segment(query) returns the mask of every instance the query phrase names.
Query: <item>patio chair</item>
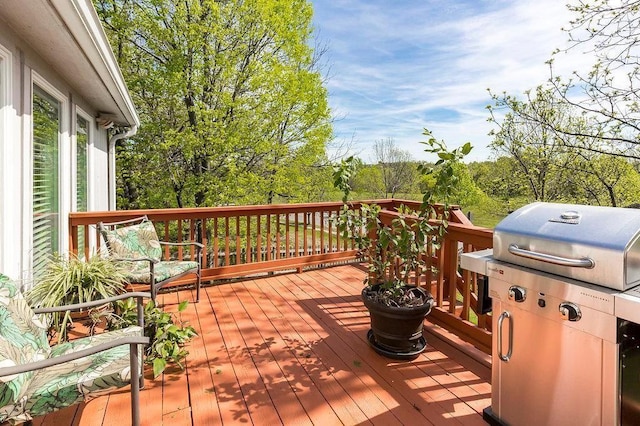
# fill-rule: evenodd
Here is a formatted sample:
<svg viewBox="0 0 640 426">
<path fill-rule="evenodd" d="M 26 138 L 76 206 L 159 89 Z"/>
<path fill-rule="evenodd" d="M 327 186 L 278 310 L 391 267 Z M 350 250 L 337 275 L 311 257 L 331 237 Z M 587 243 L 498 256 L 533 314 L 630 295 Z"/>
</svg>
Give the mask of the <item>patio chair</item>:
<svg viewBox="0 0 640 426">
<path fill-rule="evenodd" d="M 146 216 L 137 218 L 124 221 L 107 223 L 101 222 L 97 224 L 112 258 L 116 260 L 129 262 L 129 267 L 125 272 L 130 283 L 149 285 L 152 299 L 154 303 L 159 290 L 167 284 L 187 274 L 196 273 L 196 302 L 199 302 L 201 282 L 201 252 L 204 245 L 194 242 L 174 243 L 159 241 L 154 225 Z M 162 252 L 162 245 L 169 246 L 191 246 L 195 248 L 196 260 L 184 261 L 161 260 Z"/>
<path fill-rule="evenodd" d="M 131 384 L 131 405 L 132 424 L 138 425 L 140 420 L 139 392 L 142 382 L 142 347 L 150 342 L 143 334 L 144 324 L 142 308 L 142 297 L 149 297 L 149 293 L 128 293 L 110 298 L 87 303 L 49 308 L 31 309 L 15 284 L 7 277 L 0 274 L 0 423 L 7 421 L 11 423 L 30 422 L 32 418 L 85 401 Z M 50 347 L 47 337 L 47 328 L 39 314 L 72 310 L 86 309 L 128 297 L 136 297 L 138 301 L 138 325 L 119 330 L 106 332 L 60 344 Z"/>
</svg>

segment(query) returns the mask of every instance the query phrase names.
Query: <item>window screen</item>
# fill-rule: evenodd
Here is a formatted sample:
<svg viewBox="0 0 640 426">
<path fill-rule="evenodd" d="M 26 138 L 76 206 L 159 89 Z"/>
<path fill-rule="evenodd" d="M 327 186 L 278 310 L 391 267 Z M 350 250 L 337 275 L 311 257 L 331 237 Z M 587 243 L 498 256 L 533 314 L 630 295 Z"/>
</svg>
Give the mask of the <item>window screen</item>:
<svg viewBox="0 0 640 426">
<path fill-rule="evenodd" d="M 42 274 L 50 256 L 59 251 L 59 149 L 60 127 L 60 102 L 54 99 L 38 87 L 34 85 L 33 100 L 33 240 L 33 274 L 35 279 Z"/>
</svg>

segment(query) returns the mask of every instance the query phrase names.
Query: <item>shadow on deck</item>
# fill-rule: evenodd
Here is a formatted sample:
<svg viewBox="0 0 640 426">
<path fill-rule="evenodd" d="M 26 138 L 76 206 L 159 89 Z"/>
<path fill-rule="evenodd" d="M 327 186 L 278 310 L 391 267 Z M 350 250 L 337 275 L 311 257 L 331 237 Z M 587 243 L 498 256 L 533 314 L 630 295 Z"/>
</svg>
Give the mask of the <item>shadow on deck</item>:
<svg viewBox="0 0 640 426">
<path fill-rule="evenodd" d="M 215 425 L 222 424 L 291 425 L 318 424 L 329 425 L 392 424 L 481 425 L 481 410 L 490 404 L 490 370 L 486 364 L 472 359 L 441 337 L 443 333 L 437 327 L 425 322 L 428 349 L 412 362 L 394 361 L 379 356 L 368 346 L 366 335 L 369 325 L 368 314 L 360 299 L 363 271 L 353 266 L 341 266 L 321 270 L 249 280 L 203 288 L 200 304 L 191 304 L 180 316 L 195 327 L 199 334 L 189 345 L 186 372 L 170 371 L 155 380 L 148 374 L 141 396 L 143 425 Z M 34 425 L 123 425 L 129 422 L 129 392 L 119 392 L 34 420 Z M 193 292 L 188 290 L 163 294 L 160 299 L 167 310 L 176 311 L 180 300 L 193 300 Z"/>
</svg>

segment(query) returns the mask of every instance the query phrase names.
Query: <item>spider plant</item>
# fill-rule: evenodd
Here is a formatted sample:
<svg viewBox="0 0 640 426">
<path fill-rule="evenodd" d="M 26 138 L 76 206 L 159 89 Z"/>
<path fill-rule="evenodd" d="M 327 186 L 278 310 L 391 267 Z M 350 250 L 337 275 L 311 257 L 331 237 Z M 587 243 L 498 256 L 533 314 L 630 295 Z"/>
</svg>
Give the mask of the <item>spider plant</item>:
<svg viewBox="0 0 640 426">
<path fill-rule="evenodd" d="M 47 265 L 45 272 L 37 283 L 26 295 L 27 300 L 33 307 L 53 307 L 97 300 L 113 296 L 123 292 L 126 279 L 120 268 L 110 260 L 96 255 L 85 261 L 74 256 L 67 257 L 59 256 L 54 256 Z M 70 312 L 51 314 L 51 327 L 58 333 L 59 341 L 66 339 L 66 329 L 72 322 Z"/>
</svg>

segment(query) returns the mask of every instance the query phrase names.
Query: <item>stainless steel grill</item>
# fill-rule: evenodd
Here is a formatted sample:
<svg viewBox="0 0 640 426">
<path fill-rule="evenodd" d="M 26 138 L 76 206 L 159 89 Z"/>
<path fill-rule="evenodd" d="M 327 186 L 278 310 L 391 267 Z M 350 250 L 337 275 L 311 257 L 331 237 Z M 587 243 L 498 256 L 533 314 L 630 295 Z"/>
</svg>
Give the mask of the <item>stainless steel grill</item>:
<svg viewBox="0 0 640 426">
<path fill-rule="evenodd" d="M 640 210 L 606 207 L 543 203 L 533 203 L 518 210 L 507 217 L 495 227 L 493 255 L 495 259 L 615 289 L 624 290 L 640 283 Z"/>
<path fill-rule="evenodd" d="M 595 425 L 640 424 L 640 349 L 634 339 L 640 339 L 640 309 L 640 210 L 560 204 L 534 203 L 520 209 L 508 216 L 494 230 L 494 250 L 462 255 L 462 267 L 487 277 L 493 312 L 492 375 L 492 405 L 485 412 L 485 420 L 495 424 L 523 425 L 542 424 L 549 425 L 582 424 Z"/>
</svg>

